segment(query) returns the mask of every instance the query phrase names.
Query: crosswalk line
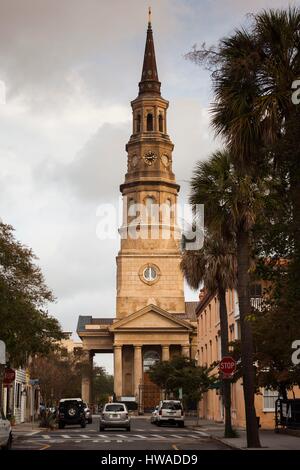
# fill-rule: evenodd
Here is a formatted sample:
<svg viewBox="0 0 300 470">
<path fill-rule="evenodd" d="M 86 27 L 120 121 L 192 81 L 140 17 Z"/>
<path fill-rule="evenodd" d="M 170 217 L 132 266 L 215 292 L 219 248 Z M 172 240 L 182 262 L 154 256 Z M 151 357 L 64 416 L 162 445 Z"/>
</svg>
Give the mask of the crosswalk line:
<svg viewBox="0 0 300 470">
<path fill-rule="evenodd" d="M 186 436 L 194 439 L 199 439 L 199 436 L 194 434 L 189 434 Z"/>
<path fill-rule="evenodd" d="M 130 436 L 120 435 L 122 434 L 118 434 L 115 436 L 120 437 L 123 439 L 126 439 Z"/>
<path fill-rule="evenodd" d="M 45 439 L 50 439 L 50 436 L 48 435 L 43 435 L 41 436 Z"/>
<path fill-rule="evenodd" d="M 67 435 L 63 435 L 65 434 L 61 435 L 61 437 L 63 437 L 65 439 L 71 439 L 71 436 Z"/>
<path fill-rule="evenodd" d="M 98 437 L 100 437 L 104 439 L 107 439 L 109 437 L 106 435 L 98 434 Z"/>
<path fill-rule="evenodd" d="M 193 431 L 203 437 L 208 437 L 208 434 L 204 432 L 200 431 Z"/>
<path fill-rule="evenodd" d="M 138 434 L 134 435 L 133 436 L 133 437 L 137 437 L 141 439 L 147 439 L 147 437 L 142 435 L 136 435 Z"/>
<path fill-rule="evenodd" d="M 83 438 L 85 438 L 90 439 L 91 437 L 91 436 L 80 434 L 79 436 Z"/>
<path fill-rule="evenodd" d="M 174 437 L 178 439 L 182 439 L 184 437 L 182 436 L 177 435 L 173 434 L 170 434 L 171 437 Z"/>
<path fill-rule="evenodd" d="M 161 439 L 165 439 L 167 438 L 161 435 L 155 434 L 151 434 L 152 437 L 155 437 Z"/>
</svg>

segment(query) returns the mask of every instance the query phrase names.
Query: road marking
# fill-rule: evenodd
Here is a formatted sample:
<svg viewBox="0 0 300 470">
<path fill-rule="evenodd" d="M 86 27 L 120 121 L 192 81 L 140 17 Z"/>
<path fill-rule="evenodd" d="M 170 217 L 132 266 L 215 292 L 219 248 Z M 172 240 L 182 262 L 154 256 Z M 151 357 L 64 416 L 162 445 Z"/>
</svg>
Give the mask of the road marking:
<svg viewBox="0 0 300 470">
<path fill-rule="evenodd" d="M 98 437 L 100 437 L 104 439 L 107 439 L 109 437 L 106 435 L 98 434 Z"/>
<path fill-rule="evenodd" d="M 50 436 L 48 435 L 43 435 L 41 436 L 45 439 L 50 439 Z"/>
<path fill-rule="evenodd" d="M 142 435 L 132 435 L 138 437 L 141 439 L 146 439 L 148 438 Z"/>
<path fill-rule="evenodd" d="M 90 439 L 91 437 L 92 436 L 84 435 L 80 434 L 79 436 L 83 438 L 85 438 Z"/>
<path fill-rule="evenodd" d="M 189 437 L 195 439 L 199 439 L 199 436 L 197 435 L 188 434 L 187 437 Z"/>
<path fill-rule="evenodd" d="M 116 442 L 120 443 L 124 442 L 122 440 L 117 440 Z"/>
<path fill-rule="evenodd" d="M 174 437 L 178 439 L 182 439 L 183 437 L 178 435 L 172 434 L 169 436 Z"/>
<path fill-rule="evenodd" d="M 97 440 L 93 440 L 93 443 L 99 443 L 101 441 Z"/>
<path fill-rule="evenodd" d="M 65 434 L 61 435 L 64 439 L 69 439 L 72 437 L 68 435 L 63 435 Z"/>
<path fill-rule="evenodd" d="M 41 448 L 39 450 L 41 451 L 46 449 L 50 447 L 50 445 L 46 444 Z"/>
<path fill-rule="evenodd" d="M 198 434 L 199 434 L 204 437 L 208 437 L 209 435 L 207 433 L 199 431 L 193 431 Z"/>
<path fill-rule="evenodd" d="M 149 435 L 160 439 L 165 439 L 167 438 L 161 435 L 155 434 L 153 434 Z"/>
<path fill-rule="evenodd" d="M 122 434 L 116 434 L 117 437 L 120 437 L 124 439 L 126 439 L 130 436 L 120 435 Z"/>
<path fill-rule="evenodd" d="M 34 431 L 30 433 L 27 434 L 27 436 L 32 436 L 36 434 L 41 432 L 39 429 L 38 431 Z"/>
</svg>

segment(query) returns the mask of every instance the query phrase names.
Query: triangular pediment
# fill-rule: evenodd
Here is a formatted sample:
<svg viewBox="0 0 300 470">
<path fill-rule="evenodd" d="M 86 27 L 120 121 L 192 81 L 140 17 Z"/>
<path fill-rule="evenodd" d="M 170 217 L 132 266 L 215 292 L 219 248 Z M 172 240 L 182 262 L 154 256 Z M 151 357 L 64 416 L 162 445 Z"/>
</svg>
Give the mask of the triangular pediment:
<svg viewBox="0 0 300 470">
<path fill-rule="evenodd" d="M 111 331 L 133 329 L 160 329 L 193 330 L 194 328 L 191 324 L 183 320 L 176 318 L 176 314 L 171 314 L 157 306 L 150 304 L 142 309 L 119 320 L 113 324 L 110 328 Z"/>
</svg>

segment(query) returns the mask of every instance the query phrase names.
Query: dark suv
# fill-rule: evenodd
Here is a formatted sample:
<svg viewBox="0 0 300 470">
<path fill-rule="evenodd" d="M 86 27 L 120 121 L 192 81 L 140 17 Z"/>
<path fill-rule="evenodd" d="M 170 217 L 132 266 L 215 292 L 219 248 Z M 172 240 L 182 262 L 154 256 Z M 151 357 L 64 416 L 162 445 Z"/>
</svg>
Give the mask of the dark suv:
<svg viewBox="0 0 300 470">
<path fill-rule="evenodd" d="M 86 428 L 86 423 L 85 408 L 84 404 L 81 398 L 68 398 L 64 399 L 61 399 L 59 403 L 58 416 L 58 425 L 59 429 L 63 429 L 67 425 L 73 425 L 80 424 L 82 428 Z"/>
</svg>

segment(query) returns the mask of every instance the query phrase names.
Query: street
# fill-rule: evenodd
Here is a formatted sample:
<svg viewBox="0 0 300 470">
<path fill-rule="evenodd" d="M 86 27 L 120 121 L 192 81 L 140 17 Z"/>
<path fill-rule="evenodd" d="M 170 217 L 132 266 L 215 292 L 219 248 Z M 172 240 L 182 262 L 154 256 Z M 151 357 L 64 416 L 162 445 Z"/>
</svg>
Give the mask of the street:
<svg viewBox="0 0 300 470">
<path fill-rule="evenodd" d="M 13 450 L 124 450 L 231 450 L 225 445 L 212 439 L 204 432 L 194 428 L 187 422 L 185 428 L 179 428 L 173 425 L 166 425 L 158 427 L 150 423 L 150 417 L 133 417 L 131 424 L 131 431 L 127 432 L 122 429 L 110 430 L 105 430 L 105 432 L 99 432 L 99 418 L 95 417 L 92 424 L 87 425 L 84 430 L 79 426 L 67 426 L 62 430 L 57 429 L 53 431 L 38 430 L 25 432 L 21 434 L 16 435 L 13 444 Z"/>
</svg>

